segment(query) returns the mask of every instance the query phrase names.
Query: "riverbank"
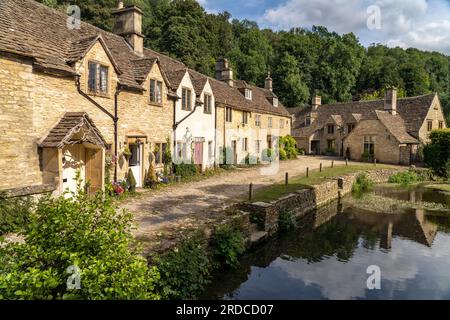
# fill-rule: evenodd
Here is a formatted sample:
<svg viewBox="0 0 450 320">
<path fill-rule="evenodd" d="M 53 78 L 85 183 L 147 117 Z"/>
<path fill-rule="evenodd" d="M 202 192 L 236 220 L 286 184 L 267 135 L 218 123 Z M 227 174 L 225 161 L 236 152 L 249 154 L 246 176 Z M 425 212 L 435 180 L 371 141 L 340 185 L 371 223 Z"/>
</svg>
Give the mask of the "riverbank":
<svg viewBox="0 0 450 320">
<path fill-rule="evenodd" d="M 159 234 L 158 241 L 153 242 L 151 247 L 146 246 L 147 259 L 151 265 L 156 265 L 162 272 L 162 283 L 172 290 L 171 298 L 195 298 L 201 289 L 207 282 L 208 277 L 214 270 L 231 266 L 225 261 L 238 261 L 239 255 L 255 246 L 267 241 L 277 234 L 281 227 L 290 221 L 296 221 L 310 212 L 319 209 L 351 192 L 353 184 L 362 170 L 341 175 L 334 176 L 325 170 L 321 172 L 310 172 L 315 178 L 311 180 L 311 185 L 275 200 L 268 202 L 242 202 L 222 208 L 217 208 L 194 226 L 181 226 L 171 232 Z M 397 173 L 408 169 L 404 167 L 385 169 L 375 168 L 372 164 L 365 172 L 370 179 L 377 183 L 384 183 L 388 181 L 390 176 Z M 317 175 L 324 175 L 320 180 Z M 186 292 L 187 287 L 192 288 Z M 183 294 L 189 293 L 189 297 Z"/>
</svg>

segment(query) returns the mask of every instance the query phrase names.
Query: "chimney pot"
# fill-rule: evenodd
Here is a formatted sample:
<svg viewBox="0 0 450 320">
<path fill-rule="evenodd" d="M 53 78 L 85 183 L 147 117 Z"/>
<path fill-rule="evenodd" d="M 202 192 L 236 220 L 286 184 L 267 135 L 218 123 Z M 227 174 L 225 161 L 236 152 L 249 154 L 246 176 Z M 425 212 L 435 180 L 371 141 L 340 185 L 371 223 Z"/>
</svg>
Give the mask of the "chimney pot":
<svg viewBox="0 0 450 320">
<path fill-rule="evenodd" d="M 117 1 L 117 9 L 123 9 L 124 7 L 124 2 L 122 0 L 118 0 L 120 1 Z"/>
<path fill-rule="evenodd" d="M 216 63 L 216 79 L 220 81 L 226 82 L 229 86 L 234 86 L 234 83 L 233 72 L 231 68 L 227 59 L 225 58 L 221 58 L 223 59 L 219 59 Z"/>
</svg>

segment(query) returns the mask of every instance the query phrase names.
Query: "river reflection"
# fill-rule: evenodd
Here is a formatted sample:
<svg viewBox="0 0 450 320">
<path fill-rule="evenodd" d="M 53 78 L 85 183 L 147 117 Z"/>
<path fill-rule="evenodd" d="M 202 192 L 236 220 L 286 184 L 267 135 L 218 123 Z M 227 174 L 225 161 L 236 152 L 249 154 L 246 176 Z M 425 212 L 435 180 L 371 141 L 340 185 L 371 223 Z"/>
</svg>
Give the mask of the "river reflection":
<svg viewBox="0 0 450 320">
<path fill-rule="evenodd" d="M 203 298 L 212 299 L 450 299 L 450 214 L 446 212 L 428 212 L 421 210 L 413 210 L 399 214 L 391 214 L 368 212 L 335 203 L 307 216 L 300 222 L 301 228 L 276 238 L 245 256 L 237 270 L 221 271 L 207 290 Z M 369 276 L 366 272 L 369 265 L 378 265 L 381 270 L 381 290 L 369 290 L 366 283 Z M 389 195 L 398 194 L 398 198 L 403 199 L 403 193 L 412 191 L 398 189 L 393 193 L 391 188 Z M 423 198 L 424 194 L 419 191 L 414 196 Z M 445 194 L 441 203 L 446 203 Z"/>
</svg>

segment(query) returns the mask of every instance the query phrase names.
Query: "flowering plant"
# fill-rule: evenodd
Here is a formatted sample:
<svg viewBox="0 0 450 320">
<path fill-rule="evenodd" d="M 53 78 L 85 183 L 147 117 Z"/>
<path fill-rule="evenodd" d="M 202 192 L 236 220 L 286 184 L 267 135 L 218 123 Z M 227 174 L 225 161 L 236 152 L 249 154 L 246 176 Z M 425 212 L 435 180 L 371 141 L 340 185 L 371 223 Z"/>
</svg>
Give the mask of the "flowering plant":
<svg viewBox="0 0 450 320">
<path fill-rule="evenodd" d="M 116 195 L 120 195 L 124 193 L 125 191 L 125 190 L 121 184 L 117 182 L 115 182 L 112 184 L 114 192 Z"/>
</svg>

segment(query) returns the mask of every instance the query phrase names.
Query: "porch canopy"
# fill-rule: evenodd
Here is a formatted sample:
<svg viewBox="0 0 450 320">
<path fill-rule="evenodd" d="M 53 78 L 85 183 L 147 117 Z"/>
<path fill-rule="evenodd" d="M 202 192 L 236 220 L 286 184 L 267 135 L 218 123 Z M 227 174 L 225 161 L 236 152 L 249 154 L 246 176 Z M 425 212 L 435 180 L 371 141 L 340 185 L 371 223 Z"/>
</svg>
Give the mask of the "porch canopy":
<svg viewBox="0 0 450 320">
<path fill-rule="evenodd" d="M 103 137 L 86 112 L 69 112 L 64 115 L 60 121 L 50 132 L 40 145 L 43 148 L 56 148 L 61 149 L 69 145 L 85 143 L 89 143 L 103 149 L 106 148 L 107 144 Z"/>
</svg>

